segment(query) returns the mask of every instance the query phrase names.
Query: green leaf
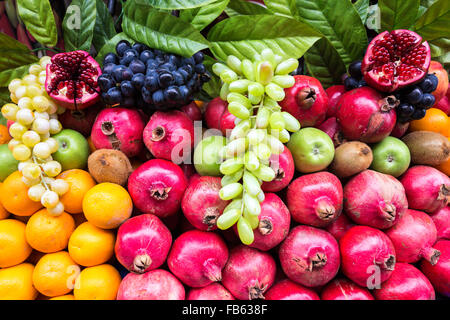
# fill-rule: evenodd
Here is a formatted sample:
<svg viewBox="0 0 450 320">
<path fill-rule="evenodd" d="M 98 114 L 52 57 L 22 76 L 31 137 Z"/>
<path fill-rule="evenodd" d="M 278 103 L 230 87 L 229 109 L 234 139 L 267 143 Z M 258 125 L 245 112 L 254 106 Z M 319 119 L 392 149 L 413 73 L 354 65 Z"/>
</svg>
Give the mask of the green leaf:
<svg viewBox="0 0 450 320">
<path fill-rule="evenodd" d="M 426 8 L 428 8 L 436 2 L 438 0 L 420 0 L 420 5 Z"/>
<path fill-rule="evenodd" d="M 204 61 L 203 63 L 209 72 L 211 76 L 211 79 L 203 85 L 199 96 L 197 97 L 199 98 L 203 101 L 212 99 L 219 96 L 220 95 L 220 91 L 222 84 L 220 78 L 215 75 L 212 70 L 212 65 L 218 61 L 216 60 L 211 57 L 207 55 L 204 56 Z"/>
<path fill-rule="evenodd" d="M 15 68 L 25 64 L 29 64 L 39 60 L 35 55 L 31 54 L 30 50 L 22 43 L 11 37 L 10 37 L 3 33 L 0 33 L 0 44 L 1 48 L 0 61 L 0 71 Z"/>
<path fill-rule="evenodd" d="M 116 35 L 105 43 L 103 47 L 101 48 L 96 57 L 95 60 L 101 65 L 103 64 L 103 60 L 105 55 L 110 52 L 114 52 L 115 54 L 115 48 L 118 42 L 122 40 L 126 40 L 130 42 L 130 43 L 134 43 L 134 40 L 127 36 L 126 34 L 122 32 Z"/>
<path fill-rule="evenodd" d="M 381 29 L 382 31 L 386 30 L 391 31 L 397 29 L 409 29 L 413 25 L 417 15 L 419 7 L 420 0 L 379 0 L 378 5 L 380 9 L 381 17 Z"/>
<path fill-rule="evenodd" d="M 298 14 L 302 20 L 310 25 L 316 30 L 322 33 L 330 41 L 337 51 L 346 65 L 350 64 L 352 61 L 362 59 L 368 44 L 366 30 L 356 9 L 349 0 L 330 1 L 326 0 L 296 0 Z"/>
<path fill-rule="evenodd" d="M 106 42 L 117 34 L 114 25 L 114 21 L 108 10 L 107 6 L 105 4 L 102 0 L 96 0 L 96 20 L 94 28 L 93 39 L 92 41 L 95 48 L 98 51 L 103 47 Z"/>
<path fill-rule="evenodd" d="M 229 18 L 222 21 L 214 26 L 210 31 L 207 38 L 211 42 L 210 49 L 216 58 L 220 60 L 225 61 L 228 55 L 234 55 L 241 59 L 246 58 L 252 59 L 255 54 L 259 54 L 264 48 L 271 48 L 275 53 L 285 57 L 300 58 L 321 36 L 309 26 L 301 22 L 283 16 L 265 15 L 243 15 Z"/>
<path fill-rule="evenodd" d="M 63 28 L 66 51 L 82 50 L 89 51 L 91 47 L 96 19 L 96 2 L 91 0 L 73 0 L 67 10 L 63 22 Z"/>
<path fill-rule="evenodd" d="M 230 1 L 225 11 L 230 17 L 238 15 L 251 15 L 266 14 L 270 14 L 270 11 L 265 8 L 261 5 L 254 3 L 248 2 L 244 0 L 230 0 Z"/>
<path fill-rule="evenodd" d="M 170 14 L 165 13 L 148 6 L 140 6 L 131 1 L 127 1 L 125 6 L 122 27 L 126 34 L 136 41 L 144 43 L 152 48 L 154 48 L 188 57 L 203 49 L 208 48 L 208 43 L 198 30 L 188 23 Z"/>
<path fill-rule="evenodd" d="M 308 50 L 304 56 L 305 62 L 308 70 L 311 75 L 319 80 L 325 88 L 341 82 L 341 76 L 347 71 L 344 63 L 336 50 L 326 38 L 323 38 L 318 41 Z"/>
<path fill-rule="evenodd" d="M 51 47 L 56 45 L 58 36 L 57 33 L 57 29 L 53 12 L 49 0 L 17 0 L 17 8 L 19 16 L 32 36 L 39 42 L 44 45 Z"/>
<path fill-rule="evenodd" d="M 359 0 L 354 3 L 354 6 L 358 13 L 363 23 L 364 24 L 365 24 L 368 16 L 368 13 L 370 2 L 369 0 Z"/>
<path fill-rule="evenodd" d="M 440 0 L 432 4 L 428 9 L 418 20 L 415 25 L 415 31 L 421 35 L 425 40 L 430 41 L 441 38 L 450 38 L 450 1 L 446 0 Z"/>
<path fill-rule="evenodd" d="M 229 0 L 217 0 L 211 4 L 203 7 L 184 10 L 180 11 L 180 19 L 184 21 L 189 23 L 197 29 L 201 30 L 207 26 L 217 18 L 224 10 L 228 4 Z"/>
<path fill-rule="evenodd" d="M 168 10 L 168 9 L 172 10 L 181 9 L 181 10 L 185 9 L 189 9 L 207 5 L 215 1 L 216 0 L 136 0 L 135 2 L 138 4 L 143 4 L 148 5 L 154 8 Z M 127 1 L 130 2 L 132 1 Z"/>
<path fill-rule="evenodd" d="M 0 87 L 7 87 L 11 81 L 12 80 L 17 78 L 21 78 L 27 74 L 28 74 L 29 66 L 30 68 L 31 64 L 26 64 L 28 65 L 24 65 L 17 67 L 5 70 L 1 72 L 0 73 Z"/>
<path fill-rule="evenodd" d="M 280 15 L 292 18 L 295 18 L 297 15 L 297 9 L 295 4 L 296 0 L 265 0 L 264 2 L 269 10 L 277 15 Z"/>
</svg>

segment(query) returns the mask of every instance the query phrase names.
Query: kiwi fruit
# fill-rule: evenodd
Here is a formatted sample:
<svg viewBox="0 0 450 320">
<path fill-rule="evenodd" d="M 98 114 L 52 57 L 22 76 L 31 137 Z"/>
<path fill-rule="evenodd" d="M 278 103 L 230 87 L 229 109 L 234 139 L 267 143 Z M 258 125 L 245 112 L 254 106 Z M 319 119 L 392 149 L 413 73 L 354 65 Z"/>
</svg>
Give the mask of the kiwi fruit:
<svg viewBox="0 0 450 320">
<path fill-rule="evenodd" d="M 411 155 L 411 162 L 415 164 L 422 165 L 436 166 L 446 161 L 450 158 L 450 141 L 446 137 L 439 133 L 428 131 L 414 131 L 404 136 L 402 140 L 409 148 Z"/>
<path fill-rule="evenodd" d="M 124 186 L 127 182 L 129 176 L 133 170 L 131 163 L 127 156 L 122 152 L 118 150 L 106 149 L 99 149 L 91 154 L 88 159 L 88 168 L 89 172 L 98 183 L 109 182 Z"/>
<path fill-rule="evenodd" d="M 341 178 L 349 177 L 358 173 L 366 169 L 371 165 L 373 158 L 372 150 L 368 145 L 362 142 L 356 141 L 352 141 L 348 142 L 345 142 L 337 147 L 335 150 L 335 156 L 330 166 L 330 170 L 337 176 Z"/>
</svg>

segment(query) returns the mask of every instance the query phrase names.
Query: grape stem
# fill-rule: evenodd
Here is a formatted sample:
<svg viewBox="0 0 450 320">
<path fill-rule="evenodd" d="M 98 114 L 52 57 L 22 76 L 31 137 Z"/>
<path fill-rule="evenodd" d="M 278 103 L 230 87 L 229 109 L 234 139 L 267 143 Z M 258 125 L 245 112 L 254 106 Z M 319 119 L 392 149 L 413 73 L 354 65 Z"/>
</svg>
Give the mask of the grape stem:
<svg viewBox="0 0 450 320">
<path fill-rule="evenodd" d="M 41 170 L 40 171 L 41 184 L 42 183 L 48 192 L 50 189 L 44 179 L 45 178 L 44 175 L 41 165 L 39 164 L 35 156 L 33 154 L 32 157 L 33 162 L 39 166 Z"/>
</svg>

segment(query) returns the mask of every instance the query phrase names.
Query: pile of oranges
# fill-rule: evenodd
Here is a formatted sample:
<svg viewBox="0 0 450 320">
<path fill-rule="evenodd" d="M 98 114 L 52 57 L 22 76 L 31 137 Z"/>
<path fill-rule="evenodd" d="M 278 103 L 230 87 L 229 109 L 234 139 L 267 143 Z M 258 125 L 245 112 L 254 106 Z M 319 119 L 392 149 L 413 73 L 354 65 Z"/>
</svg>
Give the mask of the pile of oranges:
<svg viewBox="0 0 450 320">
<path fill-rule="evenodd" d="M 439 109 L 435 108 L 429 108 L 424 118 L 417 120 L 411 121 L 409 128 L 410 131 L 430 131 L 434 132 L 439 133 L 446 137 L 450 140 L 450 117 L 446 113 Z M 444 173 L 450 176 L 450 159 L 436 167 L 438 169 Z"/>
<path fill-rule="evenodd" d="M 91 300 L 98 299 L 102 300 L 115 299 L 121 280 L 120 272 L 113 266 L 114 258 L 115 230 L 120 224 L 131 216 L 133 208 L 131 197 L 123 187 L 110 183 L 97 184 L 88 172 L 80 169 L 73 169 L 61 173 L 59 177 L 70 184 L 70 189 L 61 199 L 66 210 L 59 216 L 51 215 L 40 203 L 31 201 L 27 194 L 28 188 L 22 181 L 22 175 L 18 170 L 9 176 L 0 185 L 0 299 L 14 299 Z"/>
</svg>

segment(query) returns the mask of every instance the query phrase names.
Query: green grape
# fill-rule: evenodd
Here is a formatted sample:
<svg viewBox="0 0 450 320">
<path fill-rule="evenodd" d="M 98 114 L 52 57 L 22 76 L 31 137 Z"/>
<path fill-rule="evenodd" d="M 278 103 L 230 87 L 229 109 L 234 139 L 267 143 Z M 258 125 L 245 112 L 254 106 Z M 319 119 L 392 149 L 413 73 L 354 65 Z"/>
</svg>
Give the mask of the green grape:
<svg viewBox="0 0 450 320">
<path fill-rule="evenodd" d="M 243 93 L 247 92 L 249 84 L 252 82 L 246 79 L 239 79 L 241 80 L 232 81 L 234 82 L 230 83 L 229 90 L 230 92 Z"/>
<path fill-rule="evenodd" d="M 284 145 L 278 138 L 271 135 L 268 135 L 266 139 L 266 142 L 270 149 L 272 154 L 281 154 L 284 150 Z"/>
<path fill-rule="evenodd" d="M 224 70 L 220 75 L 221 80 L 226 83 L 230 84 L 236 81 L 238 81 L 238 75 L 232 70 Z"/>
<path fill-rule="evenodd" d="M 244 210 L 243 214 L 242 215 L 249 223 L 251 228 L 254 229 L 258 228 L 259 224 L 259 217 L 254 215 L 249 214 L 248 210 Z"/>
<path fill-rule="evenodd" d="M 232 71 L 229 67 L 224 64 L 220 63 L 216 63 L 212 65 L 212 70 L 217 76 L 221 77 L 219 76 L 224 72 L 228 71 Z"/>
<path fill-rule="evenodd" d="M 228 210 L 221 215 L 218 218 L 216 223 L 218 228 L 222 230 L 225 230 L 233 226 L 241 217 L 241 210 L 240 208 L 238 209 L 232 209 Z"/>
<path fill-rule="evenodd" d="M 226 207 L 223 212 L 224 213 L 228 211 L 228 210 L 235 209 L 239 209 L 241 210 L 243 203 L 241 198 L 237 198 L 237 199 L 232 200 Z"/>
<path fill-rule="evenodd" d="M 252 103 L 251 102 L 248 98 L 243 95 L 239 93 L 234 92 L 230 92 L 227 96 L 226 100 L 227 100 L 228 103 L 235 102 L 237 102 L 243 105 L 248 109 L 252 107 Z"/>
<path fill-rule="evenodd" d="M 265 159 L 269 159 L 269 158 L 271 154 L 271 150 L 267 144 L 263 143 L 260 143 L 255 146 L 253 146 L 253 150 L 258 158 L 263 160 Z"/>
<path fill-rule="evenodd" d="M 257 216 L 260 214 L 261 210 L 261 208 L 259 200 L 258 201 L 257 197 L 253 196 L 248 193 L 244 193 L 243 197 L 244 207 L 248 210 L 249 214 Z"/>
<path fill-rule="evenodd" d="M 258 109 L 256 120 L 256 127 L 259 128 L 265 129 L 266 128 L 269 126 L 270 115 L 271 113 L 270 109 L 263 107 Z"/>
<path fill-rule="evenodd" d="M 244 171 L 245 170 L 241 169 L 230 175 L 224 175 L 221 180 L 221 185 L 222 187 L 227 185 L 233 183 L 239 182 L 243 176 Z"/>
<path fill-rule="evenodd" d="M 298 60 L 293 58 L 290 58 L 280 63 L 276 66 L 275 73 L 277 75 L 286 75 L 292 72 L 297 69 L 299 64 Z"/>
<path fill-rule="evenodd" d="M 283 130 L 285 127 L 285 122 L 283 116 L 281 112 L 273 112 L 270 117 L 269 122 L 270 128 L 272 129 Z"/>
<path fill-rule="evenodd" d="M 265 195 L 264 192 L 260 192 L 257 196 L 258 199 L 261 204 L 265 199 Z"/>
<path fill-rule="evenodd" d="M 232 55 L 231 55 L 227 57 L 227 65 L 234 71 L 239 74 L 242 74 L 242 70 L 241 63 L 240 59 Z"/>
<path fill-rule="evenodd" d="M 243 159 L 239 158 L 233 158 L 226 160 L 220 164 L 220 172 L 225 175 L 230 175 L 241 169 L 243 166 Z"/>
<path fill-rule="evenodd" d="M 247 193 L 244 195 L 244 199 L 247 194 L 254 196 L 258 196 L 256 195 L 261 192 L 261 189 L 260 184 L 258 180 L 253 174 L 248 171 L 245 171 L 243 175 L 243 185 L 244 189 Z"/>
<path fill-rule="evenodd" d="M 284 129 L 280 131 L 278 139 L 281 141 L 279 142 L 285 143 L 289 142 L 290 138 L 290 136 L 289 132 L 285 129 Z"/>
<path fill-rule="evenodd" d="M 257 67 L 256 77 L 256 81 L 260 83 L 265 86 L 269 84 L 272 80 L 274 74 L 273 68 L 270 62 L 266 61 L 262 62 L 260 62 Z"/>
<path fill-rule="evenodd" d="M 263 181 L 272 181 L 275 177 L 275 173 L 273 169 L 266 165 L 262 164 L 261 163 L 257 170 L 252 171 L 252 172 L 255 176 Z"/>
<path fill-rule="evenodd" d="M 276 101 L 282 101 L 285 97 L 285 93 L 283 88 L 274 83 L 269 83 L 269 84 L 265 86 L 265 91 L 267 95 L 271 98 Z"/>
<path fill-rule="evenodd" d="M 241 68 L 245 77 L 246 78 L 251 81 L 255 81 L 255 74 L 253 64 L 250 60 L 246 59 L 243 59 L 241 63 Z"/>
<path fill-rule="evenodd" d="M 249 84 L 248 89 L 249 94 L 259 97 L 262 97 L 265 91 L 264 91 L 265 89 L 263 85 L 257 82 L 251 82 L 253 83 Z"/>
<path fill-rule="evenodd" d="M 256 145 L 263 141 L 266 137 L 266 130 L 262 129 L 253 129 L 249 131 L 247 136 L 248 138 L 250 146 L 251 145 Z"/>
<path fill-rule="evenodd" d="M 228 104 L 228 108 L 229 112 L 238 118 L 243 119 L 248 119 L 250 116 L 250 111 L 243 105 L 237 102 L 232 102 Z"/>
<path fill-rule="evenodd" d="M 272 50 L 268 48 L 264 49 L 263 49 L 261 53 L 261 59 L 267 61 L 271 63 L 273 69 L 275 69 L 275 68 L 277 65 L 275 58 L 275 56 Z"/>
<path fill-rule="evenodd" d="M 260 162 L 260 161 L 256 155 L 253 151 L 249 151 L 245 154 L 244 158 L 245 168 L 248 170 L 253 171 L 259 168 Z"/>
<path fill-rule="evenodd" d="M 291 132 L 295 132 L 299 130 L 301 126 L 299 121 L 293 116 L 290 113 L 286 112 L 281 112 L 282 115 L 284 120 L 285 125 L 285 129 Z"/>
<path fill-rule="evenodd" d="M 260 103 L 263 97 L 262 95 L 260 96 L 255 96 L 251 94 L 248 94 L 248 98 L 250 102 L 254 105 L 256 105 Z"/>
<path fill-rule="evenodd" d="M 274 76 L 272 81 L 276 84 L 283 88 L 288 88 L 292 87 L 295 83 L 295 79 L 293 76 L 287 75 L 277 75 L 275 76 Z"/>
<path fill-rule="evenodd" d="M 221 88 L 220 93 L 220 98 L 225 101 L 227 100 L 227 97 L 229 93 L 229 85 L 228 83 L 224 83 Z"/>
<path fill-rule="evenodd" d="M 247 119 L 240 122 L 233 128 L 230 134 L 230 140 L 233 140 L 247 136 L 251 126 L 251 121 Z"/>
<path fill-rule="evenodd" d="M 230 157 L 242 155 L 246 150 L 248 147 L 248 139 L 246 138 L 238 138 L 228 143 L 225 148 L 226 148 L 226 157 Z"/>
<path fill-rule="evenodd" d="M 254 234 L 250 224 L 247 220 L 247 219 L 241 216 L 237 222 L 237 226 L 239 237 L 242 243 L 248 245 L 252 244 L 254 240 Z"/>
<path fill-rule="evenodd" d="M 242 184 L 238 183 L 231 183 L 221 188 L 219 192 L 219 195 L 222 200 L 230 200 L 235 198 L 241 195 L 243 188 Z"/>
</svg>

